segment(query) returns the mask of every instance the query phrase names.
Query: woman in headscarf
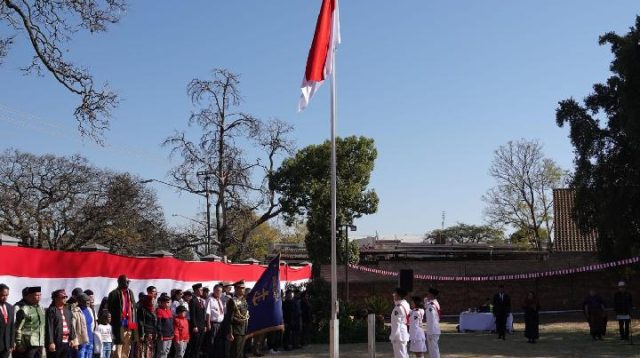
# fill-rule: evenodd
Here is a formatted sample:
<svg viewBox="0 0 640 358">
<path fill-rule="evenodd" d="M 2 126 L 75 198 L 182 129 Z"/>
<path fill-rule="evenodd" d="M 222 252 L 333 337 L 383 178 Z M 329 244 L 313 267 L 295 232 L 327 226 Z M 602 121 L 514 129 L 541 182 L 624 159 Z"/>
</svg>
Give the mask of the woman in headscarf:
<svg viewBox="0 0 640 358">
<path fill-rule="evenodd" d="M 139 335 L 139 339 L 136 350 L 137 358 L 154 358 L 154 348 L 157 337 L 157 326 L 158 328 L 157 318 L 154 309 L 153 297 L 150 295 L 144 295 L 141 300 L 137 312 L 137 316 Z"/>
</svg>

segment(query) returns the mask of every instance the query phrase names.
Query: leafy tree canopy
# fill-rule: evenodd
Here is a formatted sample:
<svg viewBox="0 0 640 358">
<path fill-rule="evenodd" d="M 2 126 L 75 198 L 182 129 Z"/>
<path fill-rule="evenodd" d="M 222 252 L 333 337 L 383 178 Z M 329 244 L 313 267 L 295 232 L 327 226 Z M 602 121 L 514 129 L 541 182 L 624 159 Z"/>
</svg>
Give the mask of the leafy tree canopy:
<svg viewBox="0 0 640 358">
<path fill-rule="evenodd" d="M 572 184 L 575 189 L 575 213 L 578 223 L 585 232 L 596 229 L 598 233 L 598 249 L 603 258 L 625 257 L 640 254 L 640 15 L 627 34 L 621 36 L 612 32 L 601 35 L 599 45 L 609 44 L 614 57 L 609 70 L 614 74 L 605 82 L 593 85 L 593 92 L 580 103 L 572 98 L 560 101 L 556 113 L 556 121 L 559 126 L 569 125 L 570 138 L 574 148 L 575 175 Z"/>
<path fill-rule="evenodd" d="M 285 160 L 282 165 L 271 178 L 271 184 L 280 194 L 280 204 L 287 223 L 292 224 L 301 218 L 306 218 L 308 231 L 305 240 L 310 258 L 317 263 L 327 263 L 330 259 L 331 202 L 330 198 L 330 157 L 331 145 L 329 141 L 319 145 L 311 145 L 302 149 L 294 156 Z M 336 143 L 337 167 L 337 219 L 339 224 L 351 224 L 354 219 L 377 211 L 378 197 L 374 190 L 368 188 L 371 174 L 377 154 L 373 139 L 362 137 L 351 136 L 344 138 L 337 138 Z M 344 247 L 344 238 L 339 238 L 338 247 Z"/>
<path fill-rule="evenodd" d="M 491 243 L 504 241 L 504 232 L 500 229 L 485 225 L 472 225 L 461 223 L 457 223 L 456 225 L 441 229 L 437 229 L 430 232 L 425 235 L 424 242 L 433 243 L 454 243 L 458 244 L 479 243 Z"/>
</svg>

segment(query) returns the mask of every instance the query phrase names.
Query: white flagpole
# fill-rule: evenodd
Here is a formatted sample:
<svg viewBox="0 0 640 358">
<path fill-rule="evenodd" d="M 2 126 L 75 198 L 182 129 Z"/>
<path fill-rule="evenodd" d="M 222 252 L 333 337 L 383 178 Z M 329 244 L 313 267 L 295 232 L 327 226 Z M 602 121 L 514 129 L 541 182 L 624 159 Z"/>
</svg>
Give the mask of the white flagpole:
<svg viewBox="0 0 640 358">
<path fill-rule="evenodd" d="M 337 117 L 336 94 L 336 47 L 333 37 L 332 40 L 331 50 L 333 51 L 331 62 L 332 69 L 331 74 L 331 81 L 330 85 L 331 89 L 330 101 L 331 111 L 331 204 L 331 301 L 330 344 L 330 358 L 339 358 L 339 326 L 338 313 L 339 305 L 337 295 L 337 246 L 336 242 L 337 218 L 337 195 L 336 142 L 336 121 Z M 332 37 L 336 35 L 336 21 L 332 21 Z M 336 0 L 336 6 L 334 11 L 338 11 L 337 2 Z"/>
</svg>

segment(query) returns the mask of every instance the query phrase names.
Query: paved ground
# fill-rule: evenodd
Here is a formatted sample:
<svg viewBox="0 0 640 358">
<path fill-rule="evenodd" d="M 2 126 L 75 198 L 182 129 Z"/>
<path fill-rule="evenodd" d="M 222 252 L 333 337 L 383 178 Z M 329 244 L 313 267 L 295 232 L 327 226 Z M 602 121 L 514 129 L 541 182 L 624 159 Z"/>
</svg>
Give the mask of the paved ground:
<svg viewBox="0 0 640 358">
<path fill-rule="evenodd" d="M 522 335 L 523 324 L 515 324 L 516 332 L 512 335 L 508 336 L 506 341 L 497 340 L 494 335 L 486 333 L 455 333 L 455 324 L 445 324 L 440 346 L 441 356 L 448 358 L 458 357 L 462 358 L 491 357 L 505 358 L 562 357 L 597 357 L 612 358 L 633 357 L 640 358 L 640 336 L 637 340 L 637 345 L 630 345 L 619 340 L 610 333 L 603 341 L 592 341 L 585 323 L 554 323 L 541 326 L 541 340 L 536 344 L 528 344 Z M 329 357 L 327 345 L 311 345 L 299 350 L 281 353 L 276 355 L 266 355 L 266 357 L 297 357 L 302 358 Z M 368 357 L 366 344 L 346 344 L 340 346 L 341 358 L 363 358 Z M 378 342 L 376 345 L 377 357 L 393 357 L 390 343 Z M 617 333 L 617 322 L 610 322 L 608 332 Z M 636 324 L 636 329 L 640 335 L 640 324 Z"/>
</svg>

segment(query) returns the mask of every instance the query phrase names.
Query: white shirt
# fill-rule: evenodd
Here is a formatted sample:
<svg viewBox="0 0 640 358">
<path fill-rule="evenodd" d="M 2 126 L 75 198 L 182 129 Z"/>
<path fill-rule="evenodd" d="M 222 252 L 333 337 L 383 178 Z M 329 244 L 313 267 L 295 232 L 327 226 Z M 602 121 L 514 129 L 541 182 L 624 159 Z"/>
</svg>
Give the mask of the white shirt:
<svg viewBox="0 0 640 358">
<path fill-rule="evenodd" d="M 221 298 L 222 301 L 224 306 L 226 307 L 227 302 L 233 297 L 233 295 L 229 293 L 230 294 L 223 292 Z"/>
<path fill-rule="evenodd" d="M 179 300 L 171 302 L 170 308 L 173 315 L 174 316 L 176 316 L 176 310 L 178 306 L 182 306 L 185 307 L 186 311 L 186 318 L 189 319 L 189 308 L 187 303 L 182 299 Z"/>
<path fill-rule="evenodd" d="M 402 299 L 403 300 L 396 301 L 391 316 L 391 332 L 389 337 L 390 341 L 408 342 L 410 337 L 409 337 L 407 316 L 410 312 L 410 306 L 406 300 Z"/>
<path fill-rule="evenodd" d="M 216 298 L 212 296 L 206 301 L 205 311 L 209 316 L 209 322 L 215 322 L 220 323 L 223 321 L 225 310 L 225 305 L 222 300 L 222 298 Z"/>
<path fill-rule="evenodd" d="M 439 315 L 438 311 L 439 307 L 438 301 L 429 301 L 429 302 L 425 309 L 426 325 L 426 331 L 427 335 L 439 335 L 441 332 L 439 322 Z"/>
<path fill-rule="evenodd" d="M 112 342 L 112 328 L 110 324 L 105 325 L 99 324 L 96 328 L 95 332 L 97 333 L 100 338 L 101 342 Z"/>
<path fill-rule="evenodd" d="M 423 308 L 414 308 L 411 312 L 409 323 L 409 332 L 411 340 L 425 340 L 425 333 L 422 328 L 422 324 L 425 312 Z"/>
</svg>

